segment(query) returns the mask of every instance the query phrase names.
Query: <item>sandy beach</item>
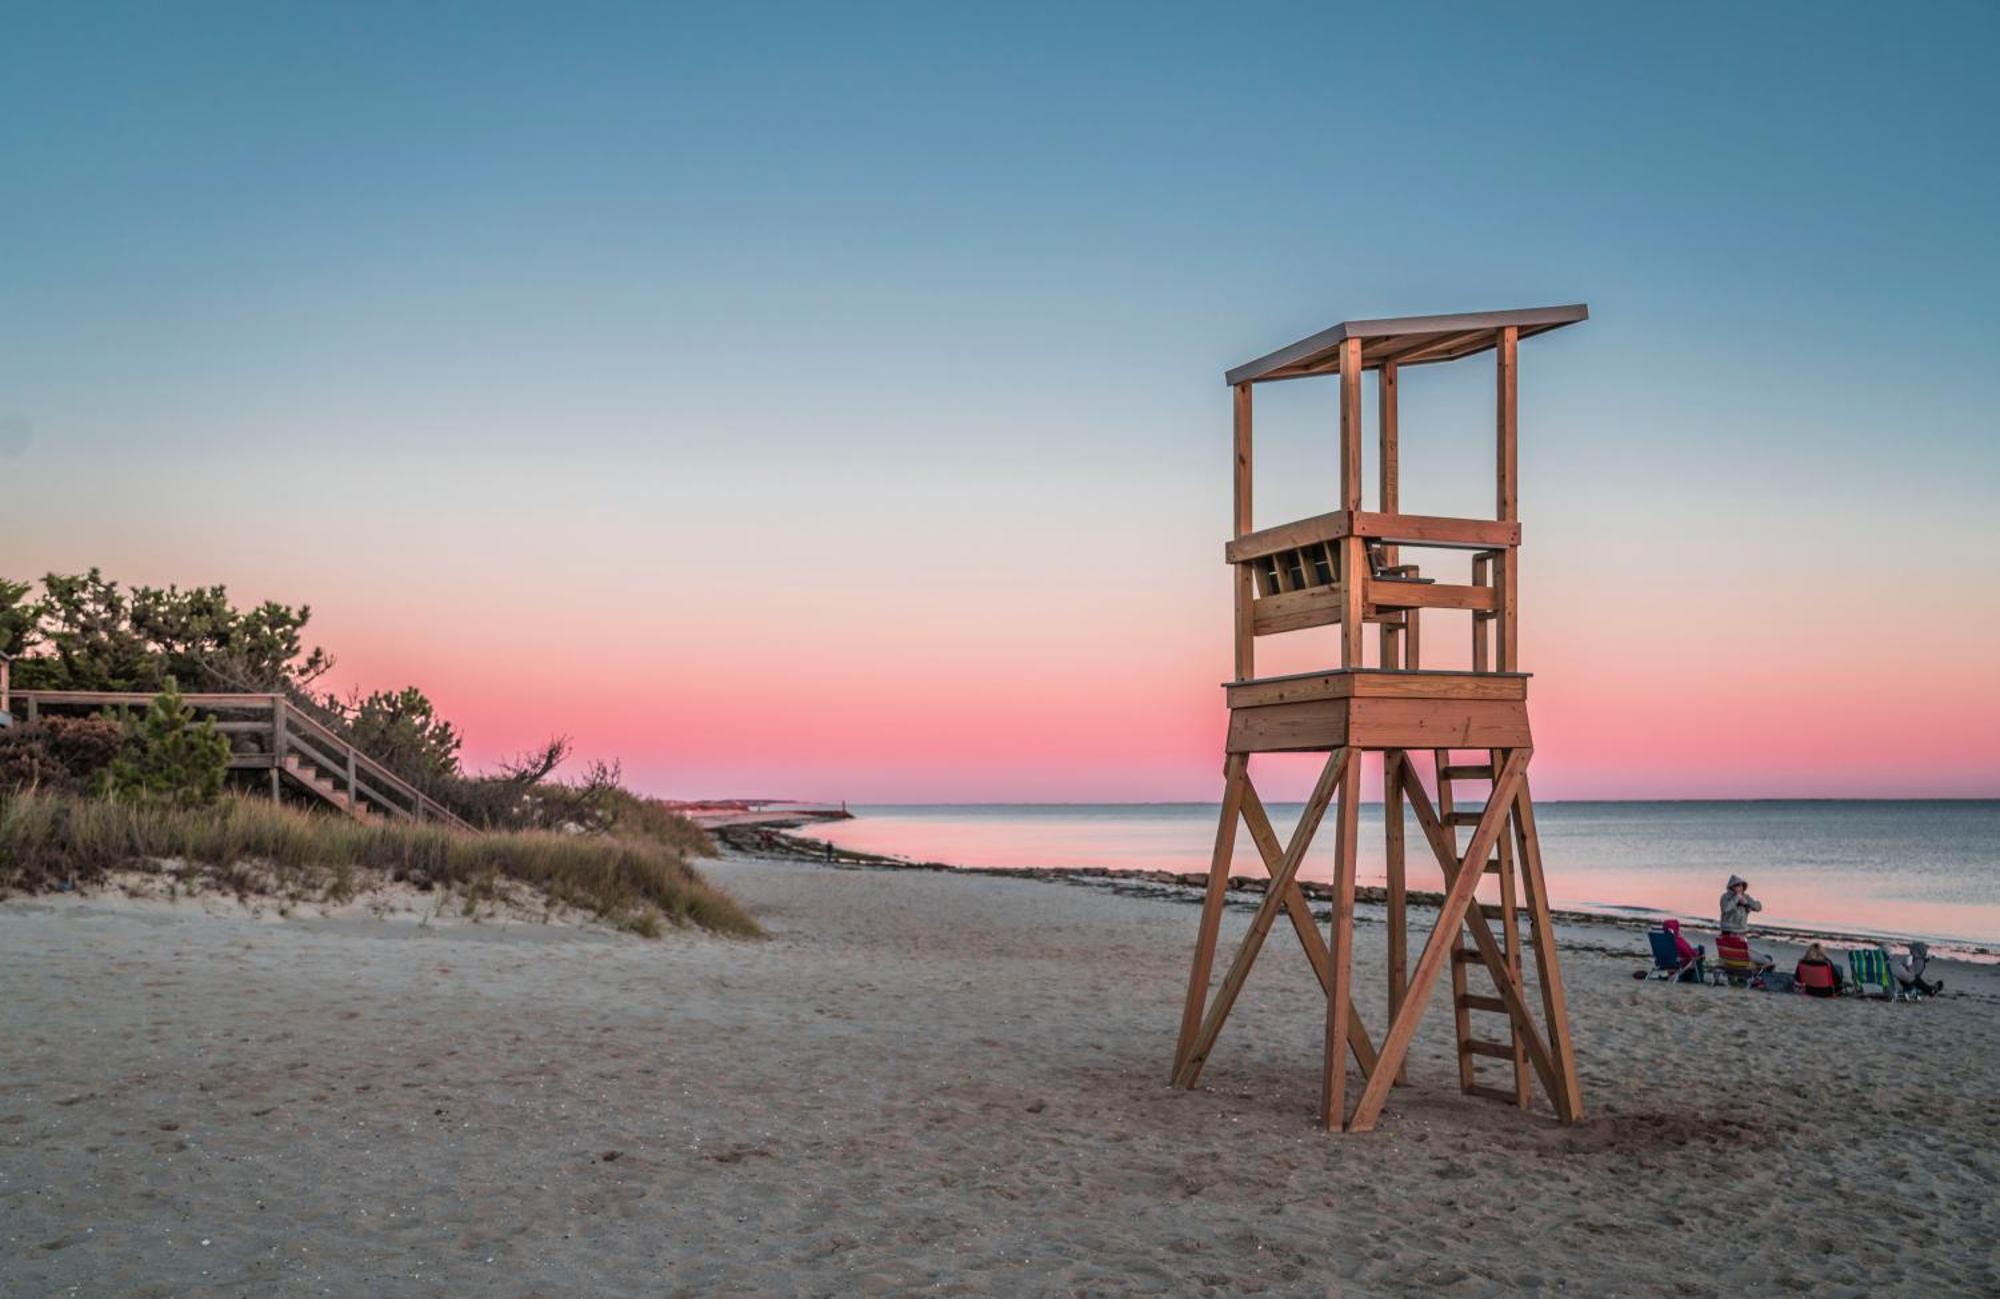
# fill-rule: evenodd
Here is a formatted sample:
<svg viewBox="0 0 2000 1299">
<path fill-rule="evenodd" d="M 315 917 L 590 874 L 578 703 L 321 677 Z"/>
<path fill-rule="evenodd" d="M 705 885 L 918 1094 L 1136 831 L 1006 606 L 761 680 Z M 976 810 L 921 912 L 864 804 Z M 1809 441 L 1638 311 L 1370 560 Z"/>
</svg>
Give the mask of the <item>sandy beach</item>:
<svg viewBox="0 0 2000 1299">
<path fill-rule="evenodd" d="M 1296 947 L 1273 940 L 1195 1093 L 1165 1086 L 1195 913 L 1160 899 L 1033 879 L 846 869 L 732 854 L 703 869 L 752 908 L 772 936 L 754 943 L 674 931 L 656 942 L 589 928 L 249 913 L 236 906 L 69 897 L 0 903 L 0 1294 L 13 1295 L 1453 1294 L 1993 1293 L 2000 1285 L 2000 1002 L 1990 970 L 1945 967 L 1954 995 L 1920 1005 L 1838 1002 L 1634 981 L 1644 941 L 1626 929 L 1567 926 L 1565 957 L 1588 1119 L 1576 1128 L 1456 1094 L 1448 1012 L 1436 1002 L 1377 1134 L 1341 1138 L 1314 1130 L 1319 994 Z M 1356 961 L 1379 971 L 1383 929 L 1363 914 Z M 1230 910 L 1225 953 L 1250 914 Z"/>
</svg>

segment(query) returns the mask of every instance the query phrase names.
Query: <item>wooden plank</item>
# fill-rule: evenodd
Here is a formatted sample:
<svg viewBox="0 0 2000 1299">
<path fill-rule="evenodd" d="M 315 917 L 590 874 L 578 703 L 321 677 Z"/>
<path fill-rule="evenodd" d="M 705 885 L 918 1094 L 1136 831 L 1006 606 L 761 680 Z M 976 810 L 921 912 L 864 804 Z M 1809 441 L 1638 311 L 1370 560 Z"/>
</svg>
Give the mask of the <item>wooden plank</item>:
<svg viewBox="0 0 2000 1299">
<path fill-rule="evenodd" d="M 1521 544 L 1521 524 L 1480 519 L 1358 511 L 1336 511 L 1249 532 L 1225 544 L 1224 562 L 1236 563 L 1350 535 L 1402 545 L 1443 549 L 1494 549 Z"/>
<path fill-rule="evenodd" d="M 1243 683 L 1223 683 L 1232 704 L 1282 702 L 1305 698 L 1352 697 L 1525 700 L 1530 674 L 1476 674 L 1461 670 L 1398 670 L 1331 668 L 1266 677 Z"/>
<path fill-rule="evenodd" d="M 1176 1080 L 1181 1087 L 1193 1088 L 1207 1057 L 1277 916 L 1284 887 L 1293 881 L 1332 794 L 1349 761 L 1349 751 L 1341 747 L 1330 752 L 1318 782 L 1302 811 L 1291 841 L 1214 1000 L 1208 1008 L 1194 1044 Z"/>
<path fill-rule="evenodd" d="M 1179 1076 L 1192 1047 L 1204 1010 L 1221 916 L 1225 900 L 1243 791 L 1247 777 L 1247 758 L 1232 754 L 1225 759 L 1225 787 L 1209 876 L 1198 925 L 1197 938 L 1171 1077 Z"/>
<path fill-rule="evenodd" d="M 1361 760 L 1357 754 L 1349 759 L 1342 774 L 1336 818 L 1336 860 L 1329 947 L 1332 964 L 1332 989 L 1327 997 L 1320 1111 L 1322 1125 L 1331 1131 L 1340 1129 L 1345 1115 L 1346 1045 L 1352 1013 L 1353 971 L 1352 958 Z M 1358 356 L 1359 342 L 1350 343 Z"/>
<path fill-rule="evenodd" d="M 1510 1043 L 1493 1043 L 1481 1040 L 1468 1039 L 1460 1043 L 1461 1054 L 1465 1056 L 1481 1056 L 1498 1059 L 1509 1060 L 1513 1059 L 1514 1049 Z"/>
<path fill-rule="evenodd" d="M 1364 666 L 1363 654 L 1365 622 L 1365 599 L 1370 584 L 1366 573 L 1365 542 L 1359 537 L 1348 537 L 1342 541 L 1342 580 L 1337 590 L 1340 599 L 1341 661 L 1343 667 L 1358 668 Z"/>
<path fill-rule="evenodd" d="M 1404 1061 L 1426 1005 L 1452 945 L 1452 939 L 1462 926 L 1464 914 L 1481 873 L 1462 869 L 1450 887 L 1440 909 L 1439 920 L 1412 973 L 1406 1003 L 1389 1028 L 1378 1054 L 1378 1068 L 1365 1086 L 1347 1127 L 1351 1131 L 1372 1131 L 1385 1103 L 1391 1082 Z M 1474 832 L 1464 854 L 1470 860 L 1482 860 L 1506 822 L 1506 806 L 1513 800 L 1532 752 L 1524 748 L 1511 751 L 1495 790 L 1498 805 Z"/>
<path fill-rule="evenodd" d="M 1521 531 L 1518 521 L 1504 522 L 1450 517 L 1356 511 L 1341 524 L 1345 531 L 1370 539 L 1415 546 L 1448 549 L 1482 549 L 1520 545 Z"/>
<path fill-rule="evenodd" d="M 1501 328 L 1496 353 L 1497 458 L 1496 519 L 1509 522 L 1518 520 L 1518 326 L 1511 325 Z M 1518 589 L 1517 551 L 1508 547 L 1499 558 L 1498 591 L 1499 599 L 1496 665 L 1502 670 L 1514 670 L 1518 661 Z"/>
<path fill-rule="evenodd" d="M 1232 710 L 1226 743 L 1226 752 L 1237 753 L 1313 750 L 1340 747 L 1346 744 L 1349 700 L 1321 700 L 1294 705 Z"/>
<path fill-rule="evenodd" d="M 1282 891 L 1281 903 L 1308 958 L 1312 964 L 1324 995 L 1333 995 L 1329 953 L 1316 928 L 1309 905 L 1295 878 Z M 1283 848 L 1254 789 L 1246 783 L 1242 816 L 1269 874 L 1275 874 L 1282 862 Z M 1348 1042 L 1356 1062 L 1364 1077 L 1372 1074 L 1376 1061 L 1375 1049 L 1358 1012 L 1349 1005 Z"/>
<path fill-rule="evenodd" d="M 1530 746 L 1532 739 L 1525 703 L 1491 700 L 1371 698 L 1350 699 L 1346 729 L 1350 743 L 1367 748 L 1514 748 Z"/>
<path fill-rule="evenodd" d="M 1344 618 L 1341 589 L 1337 586 L 1288 591 L 1254 600 L 1251 613 L 1253 636 L 1259 636 L 1304 629 L 1316 626 L 1340 624 Z M 1402 622 L 1403 614 L 1391 612 L 1380 612 L 1364 616 L 1363 623 L 1393 624 Z"/>
<path fill-rule="evenodd" d="M 1485 673 L 1491 666 L 1488 651 L 1488 630 L 1491 619 L 1476 612 L 1471 625 L 1471 641 L 1470 662 L 1474 673 Z M 1471 567 L 1473 582 L 1475 586 L 1490 587 L 1492 580 L 1492 552 L 1487 552 L 1474 556 Z M 1497 597 L 1493 607 L 1497 608 Z"/>
<path fill-rule="evenodd" d="M 1363 491 L 1361 394 L 1362 390 L 1361 340 L 1352 336 L 1342 342 L 1338 421 L 1341 509 L 1351 518 L 1360 511 Z M 1348 535 L 1340 544 L 1341 665 L 1355 668 L 1363 665 L 1364 600 L 1367 592 L 1367 563 L 1362 539 Z"/>
<path fill-rule="evenodd" d="M 1255 607 L 1258 602 L 1253 569 L 1248 565 L 1238 565 L 1235 574 L 1234 669 L 1238 680 L 1247 680 L 1256 676 L 1255 643 L 1257 634 L 1255 620 Z"/>
<path fill-rule="evenodd" d="M 1403 1002 L 1407 981 L 1407 934 L 1406 831 L 1402 768 L 1409 760 L 1402 750 L 1390 750 L 1383 755 L 1384 797 L 1387 952 L 1387 993 L 1389 1020 L 1393 1021 Z"/>
<path fill-rule="evenodd" d="M 1540 848 L 1529 786 L 1524 777 L 1516 794 L 1513 821 L 1534 944 L 1554 1072 L 1559 1086 L 1551 1094 L 1560 1119 L 1571 1124 L 1582 1120 L 1583 1108 L 1553 923 L 1549 911 Z"/>
<path fill-rule="evenodd" d="M 1399 438 L 1398 367 L 1392 362 L 1381 366 L 1377 373 L 1378 419 L 1378 510 L 1393 515 L 1399 508 L 1400 445 Z M 1379 662 L 1383 668 L 1403 666 L 1400 651 L 1403 629 L 1384 627 L 1380 637 Z M 1383 550 L 1384 564 L 1393 567 L 1399 564 L 1398 548 L 1390 543 Z"/>
<path fill-rule="evenodd" d="M 1232 519 L 1234 536 L 1241 537 L 1251 532 L 1254 478 L 1252 389 L 1247 383 L 1235 387 L 1233 405 L 1233 474 Z"/>
<path fill-rule="evenodd" d="M 1500 599 L 1493 588 L 1474 585 L 1435 583 L 1418 584 L 1371 579 L 1367 585 L 1367 597 L 1370 610 L 1397 610 L 1413 608 L 1442 608 L 1481 611 L 1491 611 L 1497 608 Z"/>
<path fill-rule="evenodd" d="M 46 690 L 17 690 L 12 692 L 14 697 L 46 705 L 72 705 L 146 707 L 157 695 L 152 692 L 113 692 Z M 191 707 L 203 710 L 242 711 L 269 711 L 278 696 L 259 693 L 204 693 L 183 693 L 182 701 Z"/>
<path fill-rule="evenodd" d="M 1533 742 L 1525 705 L 1518 702 L 1470 700 L 1330 698 L 1232 708 L 1226 752 L 1253 752 L 1322 749 L 1349 744 L 1368 749 L 1527 747 Z"/>
<path fill-rule="evenodd" d="M 1339 445 L 1339 484 L 1342 511 L 1350 514 L 1360 511 L 1362 503 L 1362 447 L 1360 342 L 1359 338 L 1349 338 L 1341 343 L 1338 421 Z"/>
<path fill-rule="evenodd" d="M 1460 1002 L 1466 1010 L 1486 1013 L 1503 1014 L 1509 1013 L 1505 1002 L 1502 998 L 1468 994 L 1460 998 Z"/>
<path fill-rule="evenodd" d="M 1253 456 L 1252 390 L 1249 384 L 1241 384 L 1234 390 L 1233 413 L 1233 487 L 1232 508 L 1233 530 L 1238 538 L 1252 531 Z M 1253 570 L 1245 565 L 1238 565 L 1235 574 L 1235 608 L 1234 641 L 1235 672 L 1239 681 L 1255 676 L 1255 636 L 1251 609 L 1256 598 L 1256 579 Z"/>
<path fill-rule="evenodd" d="M 1504 958 L 1508 973 L 1517 988 L 1523 985 L 1513 847 L 1510 835 L 1503 833 L 1495 843 L 1499 862 L 1498 882 L 1501 898 L 1498 907 L 1480 906 L 1482 919 L 1500 922 Z M 1517 1107 L 1526 1113 L 1531 1107 L 1528 1049 L 1520 1025 L 1514 1024 L 1511 1035 L 1514 1088 Z M 1496 770 L 1501 761 L 1501 754 L 1495 750 L 1489 756 L 1490 763 Z"/>
</svg>

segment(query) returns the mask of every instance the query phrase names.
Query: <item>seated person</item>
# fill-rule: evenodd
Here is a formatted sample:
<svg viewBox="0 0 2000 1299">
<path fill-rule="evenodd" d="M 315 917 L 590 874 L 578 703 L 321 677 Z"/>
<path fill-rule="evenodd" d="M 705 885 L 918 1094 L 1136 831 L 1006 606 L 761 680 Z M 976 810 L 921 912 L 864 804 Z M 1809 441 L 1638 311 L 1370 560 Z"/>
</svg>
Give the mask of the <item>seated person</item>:
<svg viewBox="0 0 2000 1299">
<path fill-rule="evenodd" d="M 1929 962 L 1929 948 L 1927 943 L 1918 941 L 1910 943 L 1907 956 L 1890 959 L 1890 969 L 1904 990 L 1930 995 L 1942 992 L 1943 981 L 1931 981 L 1924 978 Z"/>
<path fill-rule="evenodd" d="M 1816 942 L 1809 945 L 1795 970 L 1796 985 L 1809 995 L 1820 997 L 1835 997 L 1841 993 L 1842 973 L 1827 956 L 1821 944 Z"/>
<path fill-rule="evenodd" d="M 1703 982 L 1706 978 L 1705 959 L 1705 946 L 1691 945 L 1682 935 L 1680 922 L 1676 919 L 1666 919 L 1661 927 L 1672 939 L 1683 967 L 1687 967 L 1689 962 L 1693 962 L 1692 968 L 1685 968 L 1678 977 L 1679 981 Z"/>
</svg>

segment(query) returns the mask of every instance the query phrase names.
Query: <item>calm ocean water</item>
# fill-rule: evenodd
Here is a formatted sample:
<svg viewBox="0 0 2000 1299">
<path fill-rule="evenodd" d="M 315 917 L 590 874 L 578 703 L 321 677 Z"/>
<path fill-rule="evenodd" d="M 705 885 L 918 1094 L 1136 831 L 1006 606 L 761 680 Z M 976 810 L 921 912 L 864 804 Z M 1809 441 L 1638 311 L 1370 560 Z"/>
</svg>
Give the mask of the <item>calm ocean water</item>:
<svg viewBox="0 0 2000 1299">
<path fill-rule="evenodd" d="M 1672 914 L 1712 925 L 1717 898 L 1732 871 L 1748 878 L 1770 924 L 2000 946 L 2000 800 L 1981 801 L 1542 802 L 1536 807 L 1552 901 L 1560 907 L 1604 912 Z M 855 806 L 856 820 L 816 826 L 806 832 L 853 849 L 968 866 L 1206 870 L 1219 808 L 1215 804 L 997 805 Z M 1360 816 L 1360 883 L 1382 884 L 1381 805 L 1364 803 Z M 1441 888 L 1441 877 L 1411 821 L 1410 887 Z M 1307 879 L 1331 879 L 1330 835 L 1323 830 L 1301 871 Z M 1236 874 L 1258 874 L 1262 867 L 1247 836 L 1238 836 Z M 1269 812 L 1282 837 L 1296 821 L 1298 804 L 1270 804 Z"/>
</svg>

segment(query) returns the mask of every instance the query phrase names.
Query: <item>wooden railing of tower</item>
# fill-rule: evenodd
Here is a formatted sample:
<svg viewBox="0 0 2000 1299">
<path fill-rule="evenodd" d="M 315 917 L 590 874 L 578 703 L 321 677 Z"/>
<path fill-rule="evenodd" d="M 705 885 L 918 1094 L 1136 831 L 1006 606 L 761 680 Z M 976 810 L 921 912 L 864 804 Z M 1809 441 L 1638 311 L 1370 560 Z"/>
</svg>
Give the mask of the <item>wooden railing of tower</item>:
<svg viewBox="0 0 2000 1299">
<path fill-rule="evenodd" d="M 1233 528 L 1224 556 L 1235 570 L 1234 664 L 1223 804 L 1175 1057 L 1174 1082 L 1192 1088 L 1279 913 L 1289 917 L 1326 996 L 1320 1114 L 1328 1128 L 1364 1131 L 1374 1127 L 1392 1086 L 1406 1081 L 1408 1048 L 1435 983 L 1449 970 L 1462 1090 L 1529 1108 L 1537 1080 L 1560 1120 L 1576 1121 L 1581 1103 L 1527 779 L 1532 750 L 1519 662 L 1518 351 L 1522 327 L 1481 316 L 1360 324 L 1426 326 L 1407 340 L 1381 328 L 1295 361 L 1320 335 L 1252 366 L 1233 386 Z M 1495 352 L 1496 507 L 1493 520 L 1403 514 L 1401 509 L 1399 388 L 1404 368 L 1488 350 Z M 1339 375 L 1339 508 L 1330 513 L 1258 530 L 1252 516 L 1253 384 L 1317 373 Z M 1355 1006 L 1351 955 L 1361 754 L 1383 753 L 1388 924 L 1387 1035 L 1374 1044 Z M 1213 1001 L 1207 997 L 1238 820 L 1248 827 L 1272 881 Z M 1253 752 L 1318 750 L 1328 757 L 1289 844 L 1278 845 L 1248 772 Z M 1407 935 L 1407 814 L 1413 816 L 1446 881 L 1438 923 L 1411 967 Z M 1326 625 L 1339 627 L 1339 667 L 1282 677 L 1255 677 L 1258 637 Z M 1439 672 L 1422 668 L 1421 618 L 1425 609 L 1468 612 L 1473 644 L 1469 672 Z M 1306 850 L 1330 810 L 1335 840 L 1333 906 L 1323 944 L 1295 879 Z M 1368 367 L 1377 370 L 1378 499 L 1375 511 L 1364 509 L 1361 454 L 1363 378 Z M 1423 579 L 1403 548 L 1470 551 L 1471 581 L 1461 584 Z M 1546 1032 L 1528 1011 L 1520 919 L 1527 916 Z M 1588 315 L 1579 307 L 1513 312 L 1536 333 Z M 1508 1062 L 1511 1086 L 1484 1085 L 1474 1067 L 1487 1058 Z M 1438 796 L 1433 804 L 1410 752 L 1431 749 Z M 1364 1084 L 1350 1114 L 1346 1104 L 1345 1057 L 1354 1054 Z M 1505 1042 L 1475 1028 L 1479 1014 L 1506 1019 Z M 1368 623 L 1378 624 L 1376 667 L 1363 662 Z M 1467 784 L 1487 786 L 1484 804 L 1475 808 Z M 1489 875 L 1499 887 L 1497 900 L 1478 896 Z M 1472 987 L 1474 972 L 1483 972 L 1492 987 Z"/>
<path fill-rule="evenodd" d="M 231 741 L 230 770 L 267 772 L 270 796 L 275 800 L 286 785 L 360 820 L 386 819 L 437 823 L 457 829 L 473 828 L 453 812 L 306 714 L 281 693 L 183 693 L 182 698 L 198 717 L 208 720 Z M 13 700 L 23 704 L 27 721 L 34 722 L 47 710 L 132 713 L 147 708 L 155 697 L 144 692 L 13 691 Z"/>
</svg>

